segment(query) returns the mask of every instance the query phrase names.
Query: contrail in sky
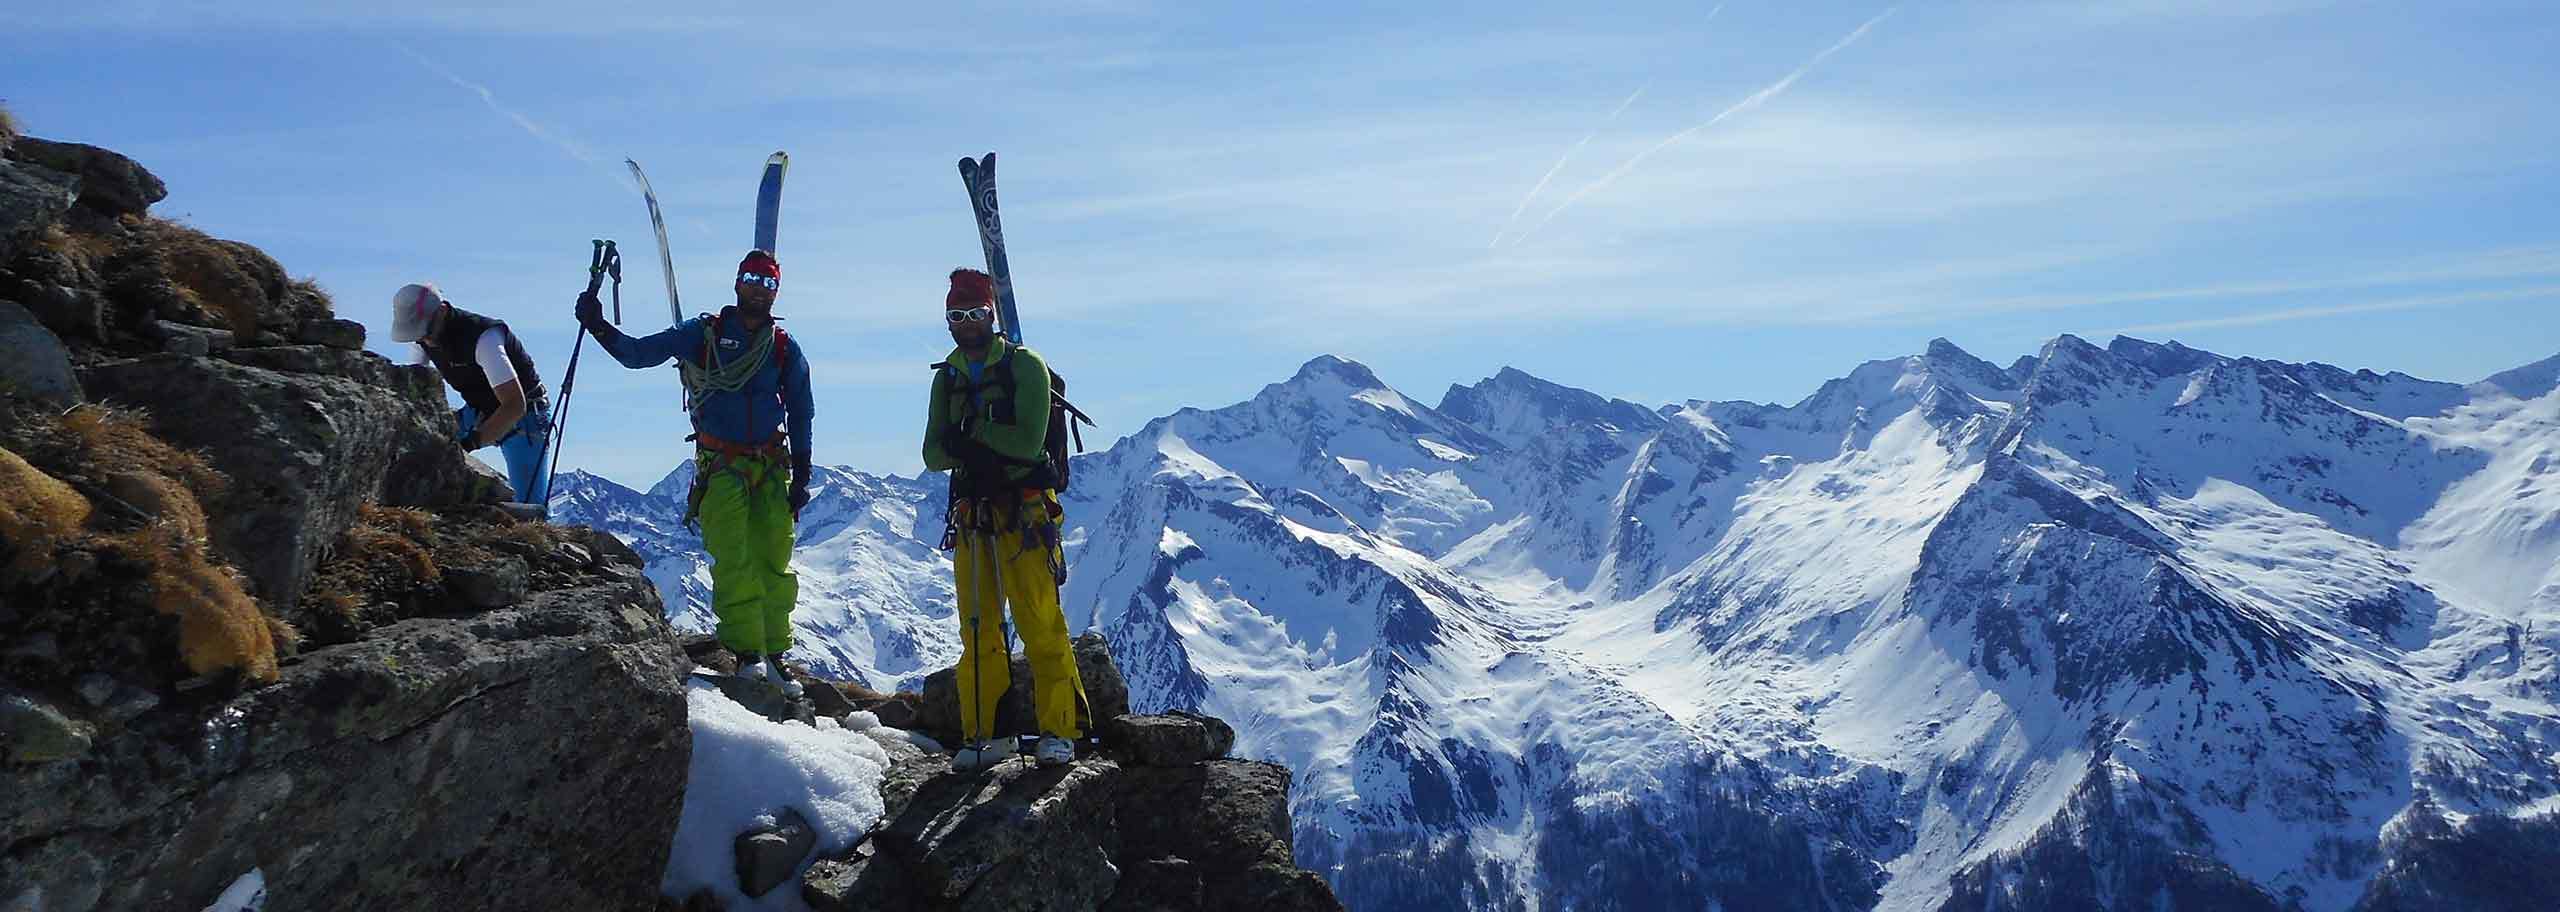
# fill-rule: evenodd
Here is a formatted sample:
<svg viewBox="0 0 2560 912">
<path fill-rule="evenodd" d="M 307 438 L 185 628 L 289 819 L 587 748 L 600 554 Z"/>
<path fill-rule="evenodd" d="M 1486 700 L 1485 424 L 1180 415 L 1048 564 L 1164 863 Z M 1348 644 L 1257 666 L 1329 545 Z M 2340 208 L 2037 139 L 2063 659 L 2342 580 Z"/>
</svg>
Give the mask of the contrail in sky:
<svg viewBox="0 0 2560 912">
<path fill-rule="evenodd" d="M 402 43 L 393 42 L 398 49 L 421 65 L 455 85 L 477 95 L 490 109 L 513 122 L 530 135 L 613 178 L 618 185 L 627 187 L 627 182 L 611 167 L 611 163 L 572 140 L 560 135 L 522 114 L 500 103 L 488 87 L 467 80 Z"/>
<path fill-rule="evenodd" d="M 1565 164 L 1621 113 L 1630 106 L 1649 88 L 1649 84 L 1639 88 L 1611 112 L 1605 119 L 1565 152 L 1523 198 L 1503 224 L 1489 244 L 1488 249 L 1498 247 L 1502 238 L 1516 222 L 1521 214 Z M 1702 27 L 1712 22 L 1726 5 L 1719 2 L 1700 23 Z"/>
<path fill-rule="evenodd" d="M 1785 91 L 1796 81 L 1833 55 L 1854 43 L 1875 26 L 1896 12 L 1896 8 L 1890 8 L 1868 20 L 1839 41 L 1815 55 L 1788 75 L 1725 109 L 1706 121 L 1678 132 L 1633 157 L 1592 183 L 1577 191 L 1550 211 L 1513 243 L 1525 239 L 1583 198 L 1608 186 L 1652 155 L 1718 123 L 1733 115 L 1755 108 Z"/>
<path fill-rule="evenodd" d="M 1629 96 L 1598 125 L 1593 128 L 1559 158 L 1523 198 L 1503 224 L 1489 244 L 1488 249 L 1498 247 L 1503 236 L 1516 222 L 1521 214 L 1566 163 L 1621 113 L 1641 96 L 1647 88 L 1641 87 Z"/>
</svg>

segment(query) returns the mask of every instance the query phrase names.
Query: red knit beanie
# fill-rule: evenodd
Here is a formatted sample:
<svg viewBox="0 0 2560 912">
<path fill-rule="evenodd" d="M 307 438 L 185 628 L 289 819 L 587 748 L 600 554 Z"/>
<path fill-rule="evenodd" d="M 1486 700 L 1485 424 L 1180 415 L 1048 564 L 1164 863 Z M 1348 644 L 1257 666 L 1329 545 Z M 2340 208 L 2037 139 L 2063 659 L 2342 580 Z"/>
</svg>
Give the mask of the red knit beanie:
<svg viewBox="0 0 2560 912">
<path fill-rule="evenodd" d="M 955 309 L 990 304 L 996 302 L 995 282 L 989 274 L 973 269 L 963 267 L 953 271 L 949 276 L 950 287 L 946 297 L 946 306 Z"/>
</svg>

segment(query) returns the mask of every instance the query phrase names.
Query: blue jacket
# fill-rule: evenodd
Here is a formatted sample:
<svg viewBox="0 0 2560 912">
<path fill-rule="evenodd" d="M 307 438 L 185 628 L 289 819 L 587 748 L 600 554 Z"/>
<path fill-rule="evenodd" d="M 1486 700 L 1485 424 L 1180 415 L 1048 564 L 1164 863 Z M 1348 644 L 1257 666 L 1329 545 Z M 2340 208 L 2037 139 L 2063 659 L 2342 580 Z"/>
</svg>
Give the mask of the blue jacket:
<svg viewBox="0 0 2560 912">
<path fill-rule="evenodd" d="M 808 363 L 795 339 L 786 339 L 741 391 L 714 394 L 707 395 L 693 415 L 694 429 L 723 441 L 759 445 L 787 424 L 789 444 L 794 455 L 809 455 L 813 410 Z M 602 347 L 625 367 L 637 369 L 657 366 L 673 358 L 701 368 L 704 351 L 704 324 L 714 318 L 702 315 L 648 336 L 621 336 Z M 751 339 L 733 305 L 722 310 L 719 321 L 719 350 L 714 357 L 722 362 L 744 353 Z"/>
</svg>

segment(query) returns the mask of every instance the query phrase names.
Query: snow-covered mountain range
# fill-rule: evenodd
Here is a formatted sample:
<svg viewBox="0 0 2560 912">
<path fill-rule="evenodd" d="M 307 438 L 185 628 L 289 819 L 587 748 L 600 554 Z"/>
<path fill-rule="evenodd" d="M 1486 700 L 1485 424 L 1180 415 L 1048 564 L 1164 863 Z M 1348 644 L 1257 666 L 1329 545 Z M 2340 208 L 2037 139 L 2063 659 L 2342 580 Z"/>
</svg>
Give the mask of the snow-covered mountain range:
<svg viewBox="0 0 2560 912">
<path fill-rule="evenodd" d="M 2121 337 L 2103 348 L 2066 335 L 2004 369 L 1938 340 L 1917 356 L 1866 363 L 1793 406 L 1697 401 L 1653 409 L 1505 371 L 1424 405 L 1354 363 L 1322 356 L 1244 403 L 1165 416 L 1079 462 L 1068 500 L 1071 626 L 1106 631 L 1140 711 L 1195 708 L 1236 724 L 1239 753 L 1291 765 L 1300 862 L 1327 875 L 1351 908 L 2402 908 L 2468 888 L 2443 860 L 2560 851 L 2560 357 L 2466 385 L 2220 355 Z M 909 686 L 957 656 L 939 481 L 823 469 L 801 531 L 800 659 L 880 687 Z M 643 553 L 680 626 L 709 628 L 704 558 L 679 521 L 687 468 L 643 494 L 583 474 L 560 480 L 554 515 L 614 531 Z"/>
</svg>

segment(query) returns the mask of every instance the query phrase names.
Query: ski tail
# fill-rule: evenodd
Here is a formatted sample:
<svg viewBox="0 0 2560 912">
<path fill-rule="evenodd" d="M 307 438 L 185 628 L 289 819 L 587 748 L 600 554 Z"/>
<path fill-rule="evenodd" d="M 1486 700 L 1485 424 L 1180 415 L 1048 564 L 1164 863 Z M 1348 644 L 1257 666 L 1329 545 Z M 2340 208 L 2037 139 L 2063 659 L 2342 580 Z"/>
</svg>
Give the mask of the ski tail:
<svg viewBox="0 0 2560 912">
<path fill-rule="evenodd" d="M 663 217 L 659 203 L 643 170 L 636 160 L 625 159 L 631 174 L 642 190 L 659 249 L 671 315 L 671 325 L 683 322 L 684 318 L 679 298 L 676 278 Z"/>
<path fill-rule="evenodd" d="M 962 158 L 958 166 L 973 207 L 988 271 L 996 287 L 998 313 L 1003 332 L 1015 345 L 1022 342 L 1022 333 L 1011 280 L 1000 220 L 995 177 L 995 152 L 989 152 L 981 159 Z"/>
<path fill-rule="evenodd" d="M 778 239 L 778 222 L 782 188 L 789 161 L 786 151 L 776 151 L 768 157 L 763 170 L 756 203 L 753 247 L 775 253 Z"/>
</svg>

